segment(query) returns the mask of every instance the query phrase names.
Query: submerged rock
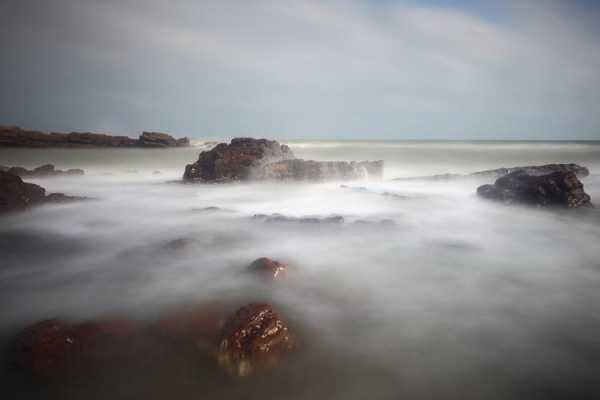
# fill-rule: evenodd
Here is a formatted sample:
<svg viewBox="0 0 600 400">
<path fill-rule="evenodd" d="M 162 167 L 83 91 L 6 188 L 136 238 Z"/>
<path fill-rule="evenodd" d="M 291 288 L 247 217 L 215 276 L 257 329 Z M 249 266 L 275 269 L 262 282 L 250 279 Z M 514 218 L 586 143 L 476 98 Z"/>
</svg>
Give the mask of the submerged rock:
<svg viewBox="0 0 600 400">
<path fill-rule="evenodd" d="M 247 268 L 249 272 L 254 273 L 263 278 L 267 280 L 278 280 L 285 279 L 288 274 L 289 268 L 287 265 L 271 259 L 269 258 L 263 257 L 256 260 L 250 264 Z"/>
<path fill-rule="evenodd" d="M 364 177 L 381 177 L 383 170 L 383 161 L 367 161 L 357 162 L 335 161 L 316 161 L 296 159 L 288 146 L 282 145 L 277 142 L 264 139 L 238 138 L 232 140 L 230 144 L 224 143 L 219 144 L 211 150 L 202 152 L 197 162 L 187 165 L 183 177 L 185 181 L 214 182 L 220 182 L 246 180 L 309 180 L 314 181 L 340 179 L 354 179 Z"/>
<path fill-rule="evenodd" d="M 114 361 L 127 354 L 130 341 L 138 332 L 137 324 L 129 320 L 117 318 L 89 322 L 73 325 L 57 319 L 44 320 L 25 329 L 17 336 L 14 347 L 13 360 L 16 366 L 36 376 L 50 378 L 71 376 L 93 371 L 104 363 Z"/>
<path fill-rule="evenodd" d="M 314 217 L 310 216 L 306 217 L 295 217 L 287 216 L 280 214 L 276 213 L 271 215 L 263 214 L 255 214 L 252 219 L 263 221 L 269 223 L 291 223 L 314 224 L 319 224 L 323 223 L 328 224 L 336 224 L 344 222 L 344 217 L 336 215 L 324 217 Z"/>
<path fill-rule="evenodd" d="M 43 203 L 50 204 L 64 204 L 68 203 L 84 201 L 91 200 L 91 198 L 82 196 L 72 196 L 66 195 L 62 193 L 52 193 L 47 195 Z"/>
<path fill-rule="evenodd" d="M 509 203 L 519 203 L 543 206 L 560 206 L 568 208 L 588 207 L 592 206 L 590 196 L 584 192 L 583 185 L 579 180 L 574 172 L 557 171 L 550 174 L 540 176 L 530 175 L 521 169 L 497 179 L 494 185 L 481 185 L 477 190 L 478 195 L 484 198 Z"/>
<path fill-rule="evenodd" d="M 252 303 L 239 309 L 227 319 L 221 333 L 217 355 L 218 364 L 227 372 L 232 375 L 242 377 L 247 376 L 259 370 L 266 369 L 276 366 L 284 357 L 296 347 L 296 340 L 277 312 L 269 304 Z"/>
<path fill-rule="evenodd" d="M 215 343 L 219 343 L 218 342 L 225 319 L 231 310 L 223 304 L 214 303 L 214 304 L 192 306 L 184 308 L 175 309 L 166 313 L 160 318 L 156 324 L 157 329 L 161 334 L 174 339 L 178 339 L 194 343 L 198 348 L 203 349 L 215 350 Z"/>
<path fill-rule="evenodd" d="M 24 210 L 32 206 L 38 205 L 43 203 L 45 199 L 45 189 L 40 186 L 33 184 L 24 182 L 19 176 L 6 172 L 0 171 L 0 213 Z"/>
<path fill-rule="evenodd" d="M 499 178 L 515 172 L 522 171 L 529 175 L 536 176 L 546 175 L 555 172 L 573 172 L 579 177 L 585 177 L 589 175 L 589 170 L 585 167 L 572 163 L 567 164 L 549 164 L 537 166 L 521 166 L 506 168 L 502 168 L 480 171 L 468 174 L 455 174 L 449 173 L 436 175 L 417 177 L 397 178 L 393 180 L 446 180 L 485 177 Z"/>
</svg>

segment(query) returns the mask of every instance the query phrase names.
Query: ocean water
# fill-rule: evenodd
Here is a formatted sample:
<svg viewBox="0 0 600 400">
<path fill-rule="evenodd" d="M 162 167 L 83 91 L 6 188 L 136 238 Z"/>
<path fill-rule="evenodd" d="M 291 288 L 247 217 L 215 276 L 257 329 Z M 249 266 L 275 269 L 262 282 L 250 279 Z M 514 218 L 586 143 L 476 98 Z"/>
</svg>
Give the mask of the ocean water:
<svg viewBox="0 0 600 400">
<path fill-rule="evenodd" d="M 392 399 L 591 399 L 600 397 L 600 214 L 598 209 L 559 211 L 497 204 L 476 197 L 476 188 L 491 179 L 435 180 L 397 180 L 393 178 L 469 172 L 502 167 L 572 162 L 589 167 L 591 174 L 582 180 L 593 201 L 600 202 L 600 142 L 369 142 L 297 141 L 288 143 L 298 157 L 320 160 L 385 160 L 384 179 L 347 182 L 289 183 L 179 184 L 186 163 L 194 162 L 203 147 L 162 150 L 128 149 L 0 149 L 0 164 L 33 167 L 50 162 L 61 168 L 84 168 L 85 176 L 29 180 L 51 191 L 93 197 L 94 201 L 36 208 L 26 213 L 0 217 L 0 336 L 5 355 L 10 348 L 11 338 L 28 324 L 55 316 L 76 322 L 111 313 L 149 321 L 174 304 L 222 301 L 231 302 L 266 301 L 276 305 L 302 337 L 302 347 L 272 371 L 244 379 L 230 379 L 209 361 L 197 363 L 175 359 L 155 376 L 76 384 L 62 383 L 48 392 L 43 384 L 22 379 L 6 361 L 2 367 L 3 392 L 27 398 L 187 398 Z M 246 264 L 263 255 L 294 265 L 293 279 L 283 285 L 265 285 L 242 273 Z M 341 215 L 345 221 L 339 224 L 266 223 L 251 216 L 275 213 L 293 217 Z M 182 250 L 168 247 L 168 242 L 183 238 L 189 242 Z M 201 211 L 206 207 L 220 207 L 220 211 Z"/>
</svg>

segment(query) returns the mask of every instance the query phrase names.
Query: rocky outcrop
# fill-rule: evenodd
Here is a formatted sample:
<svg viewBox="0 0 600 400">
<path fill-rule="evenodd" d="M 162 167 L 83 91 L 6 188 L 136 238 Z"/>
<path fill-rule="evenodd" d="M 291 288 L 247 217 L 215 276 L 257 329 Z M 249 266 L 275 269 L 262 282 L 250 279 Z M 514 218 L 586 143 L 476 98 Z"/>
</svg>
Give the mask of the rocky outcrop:
<svg viewBox="0 0 600 400">
<path fill-rule="evenodd" d="M 537 166 L 522 166 L 506 168 L 502 168 L 479 171 L 468 174 L 456 174 L 450 173 L 426 176 L 416 177 L 396 178 L 397 181 L 414 180 L 448 180 L 455 179 L 478 178 L 499 178 L 518 171 L 522 171 L 529 175 L 535 176 L 546 175 L 555 172 L 573 172 L 579 177 L 585 177 L 589 175 L 589 170 L 585 167 L 572 163 L 567 164 L 549 164 Z"/>
<path fill-rule="evenodd" d="M 529 174 L 522 170 L 518 170 L 497 179 L 493 185 L 481 185 L 477 190 L 478 195 L 484 198 L 509 203 L 518 203 L 542 206 L 558 206 L 567 208 L 592 207 L 590 196 L 584 192 L 583 184 L 578 179 L 575 172 L 558 171 L 545 175 L 538 176 Z"/>
<path fill-rule="evenodd" d="M 92 321 L 73 325 L 57 319 L 46 320 L 33 325 L 23 330 L 16 338 L 13 350 L 13 361 L 14 365 L 36 376 L 48 378 L 62 378 L 77 375 L 95 370 L 107 362 L 114 362 L 125 355 L 130 349 L 129 342 L 137 333 L 137 325 L 130 320 L 117 318 L 97 321 Z"/>
<path fill-rule="evenodd" d="M 258 370 L 270 368 L 278 364 L 280 360 L 296 347 L 296 339 L 278 313 L 269 304 L 252 303 L 241 308 L 227 319 L 221 333 L 217 355 L 217 361 L 224 370 L 232 375 L 242 377 L 250 375 Z"/>
<path fill-rule="evenodd" d="M 189 139 L 185 138 L 180 139 L 176 139 L 164 133 L 150 132 L 143 132 L 137 140 L 126 136 L 115 136 L 107 134 L 84 132 L 60 133 L 47 133 L 39 131 L 28 130 L 15 126 L 0 126 L 0 146 L 21 147 L 156 147 L 160 148 L 165 147 L 189 146 Z"/>
<path fill-rule="evenodd" d="M 264 139 L 238 138 L 232 140 L 230 144 L 222 143 L 210 150 L 201 152 L 198 159 L 195 163 L 187 165 L 184 174 L 184 180 L 206 182 L 244 180 L 251 179 L 253 172 L 258 168 L 271 163 L 295 158 L 292 152 L 287 145 L 280 145 L 278 142 Z"/>
<path fill-rule="evenodd" d="M 23 167 L 0 167 L 0 170 L 16 175 L 23 178 L 42 178 L 60 176 L 77 176 L 84 175 L 84 171 L 81 169 L 74 169 L 62 170 L 56 169 L 54 165 L 50 164 L 46 164 L 39 167 L 29 170 Z"/>
<path fill-rule="evenodd" d="M 45 197 L 45 189 L 40 186 L 34 184 L 23 182 L 19 176 L 6 172 L 0 171 L 0 213 L 19 211 L 24 210 L 33 206 L 43 204 Z"/>
<path fill-rule="evenodd" d="M 25 182 L 18 176 L 8 172 L 0 171 L 0 214 L 10 212 L 22 211 L 34 206 L 45 204 L 66 203 L 76 201 L 85 200 L 88 198 L 73 196 L 68 196 L 61 193 L 54 193 L 46 196 L 44 188 L 38 185 Z"/>
<path fill-rule="evenodd" d="M 247 268 L 249 272 L 269 281 L 281 280 L 286 278 L 288 274 L 289 269 L 288 265 L 279 262 L 265 257 L 263 257 L 256 260 L 250 264 Z"/>
<path fill-rule="evenodd" d="M 344 179 L 353 179 L 365 177 L 381 177 L 383 172 L 383 161 L 367 161 L 357 162 L 335 161 L 318 161 L 304 160 L 295 158 L 288 146 L 282 145 L 277 142 L 264 139 L 237 138 L 228 143 L 220 143 L 211 150 L 202 152 L 195 163 L 187 165 L 183 177 L 185 181 L 208 182 L 222 182 L 246 180 L 307 180 L 314 181 Z"/>
</svg>

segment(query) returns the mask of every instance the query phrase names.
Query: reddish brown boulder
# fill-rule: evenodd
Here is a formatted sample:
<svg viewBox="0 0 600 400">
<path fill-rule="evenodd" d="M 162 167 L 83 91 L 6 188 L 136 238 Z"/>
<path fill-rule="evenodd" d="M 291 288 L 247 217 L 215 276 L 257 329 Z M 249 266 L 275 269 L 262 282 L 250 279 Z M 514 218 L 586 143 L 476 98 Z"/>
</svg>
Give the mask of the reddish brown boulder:
<svg viewBox="0 0 600 400">
<path fill-rule="evenodd" d="M 269 304 L 252 303 L 241 308 L 227 319 L 221 334 L 217 356 L 218 363 L 224 370 L 232 375 L 241 377 L 246 376 L 260 370 L 271 368 L 296 347 L 296 340 L 277 312 Z"/>
<path fill-rule="evenodd" d="M 256 274 L 262 278 L 266 280 L 277 280 L 286 279 L 288 275 L 289 268 L 287 265 L 271 259 L 269 258 L 263 257 L 258 259 L 251 263 L 248 267 L 248 271 Z"/>
<path fill-rule="evenodd" d="M 21 178 L 11 173 L 0 171 L 0 213 L 18 211 L 26 209 L 32 206 L 42 204 L 45 199 L 45 189 L 37 185 L 29 183 L 23 182 Z"/>
<path fill-rule="evenodd" d="M 27 328 L 19 334 L 15 341 L 14 356 L 15 365 L 35 376 L 49 378 L 70 376 L 93 371 L 102 366 L 107 362 L 115 361 L 125 356 L 130 349 L 130 341 L 138 332 L 138 324 L 126 319 L 117 318 L 88 322 L 72 325 L 60 320 L 54 319 L 42 321 Z"/>
</svg>

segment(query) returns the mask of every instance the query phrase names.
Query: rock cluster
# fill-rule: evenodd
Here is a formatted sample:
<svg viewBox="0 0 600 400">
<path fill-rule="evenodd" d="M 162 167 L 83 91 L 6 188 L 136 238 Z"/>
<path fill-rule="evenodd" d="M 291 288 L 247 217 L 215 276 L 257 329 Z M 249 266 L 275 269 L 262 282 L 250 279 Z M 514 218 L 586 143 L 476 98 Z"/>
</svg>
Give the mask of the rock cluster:
<svg viewBox="0 0 600 400">
<path fill-rule="evenodd" d="M 518 203 L 543 206 L 559 206 L 569 208 L 587 207 L 592 206 L 590 197 L 584 190 L 583 185 L 577 177 L 575 172 L 559 171 L 539 176 L 529 174 L 522 170 L 518 170 L 497 179 L 493 185 L 481 185 L 477 190 L 478 195 L 484 198 L 509 203 Z"/>
<path fill-rule="evenodd" d="M 27 130 L 16 126 L 0 126 L 0 146 L 23 147 L 156 147 L 160 148 L 182 146 L 189 146 L 189 139 L 186 138 L 176 139 L 165 133 L 149 132 L 143 132 L 137 140 L 126 136 L 115 136 L 107 134 L 84 132 L 58 133 L 53 132 L 49 133 L 31 130 Z"/>
<path fill-rule="evenodd" d="M 82 197 L 68 196 L 61 193 L 54 193 L 46 196 L 44 187 L 34 184 L 25 182 L 18 176 L 8 172 L 0 171 L 0 214 L 10 212 L 21 211 L 37 205 L 52 203 L 62 203 L 83 200 L 87 199 Z"/>
<path fill-rule="evenodd" d="M 59 176 L 76 176 L 83 175 L 84 171 L 81 169 L 74 169 L 62 170 L 56 169 L 54 165 L 50 164 L 46 164 L 39 167 L 29 170 L 23 167 L 10 167 L 0 166 L 0 171 L 7 172 L 18 176 L 24 178 L 41 178 Z"/>
<path fill-rule="evenodd" d="M 197 162 L 187 165 L 183 177 L 185 181 L 208 182 L 221 182 L 247 180 L 306 180 L 315 181 L 339 179 L 354 179 L 364 177 L 381 177 L 383 170 L 383 161 L 369 161 L 357 162 L 335 161 L 328 162 L 297 159 L 288 146 L 279 144 L 278 142 L 264 139 L 237 138 L 228 143 L 221 143 L 209 151 L 202 151 Z"/>
</svg>

